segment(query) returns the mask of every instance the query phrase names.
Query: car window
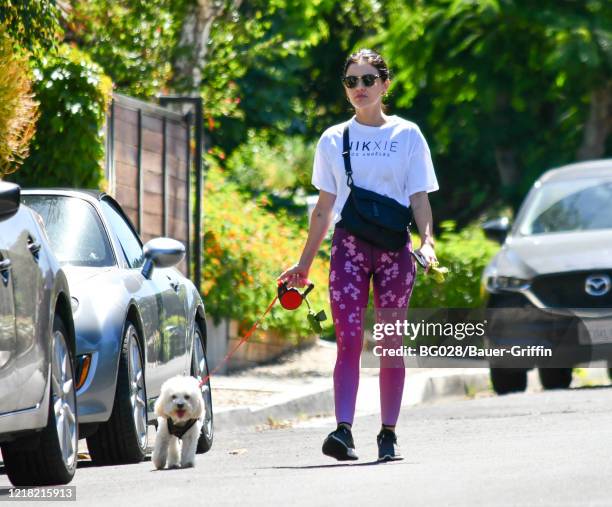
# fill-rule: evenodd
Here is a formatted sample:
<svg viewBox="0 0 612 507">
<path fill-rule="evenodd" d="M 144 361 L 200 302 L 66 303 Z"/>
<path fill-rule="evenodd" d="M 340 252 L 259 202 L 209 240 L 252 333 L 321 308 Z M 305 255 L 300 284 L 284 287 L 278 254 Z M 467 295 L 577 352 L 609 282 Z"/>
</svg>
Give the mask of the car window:
<svg viewBox="0 0 612 507">
<path fill-rule="evenodd" d="M 612 229 L 612 181 L 603 181 L 599 179 L 585 179 L 544 184 L 536 193 L 519 228 L 519 233 L 525 235 L 547 233 L 605 229 Z"/>
<path fill-rule="evenodd" d="M 128 264 L 131 268 L 137 268 L 143 265 L 144 259 L 142 246 L 140 241 L 122 215 L 111 202 L 103 199 L 101 203 L 104 215 L 109 222 L 118 239 L 127 260 Z"/>
<path fill-rule="evenodd" d="M 65 196 L 35 195 L 22 195 L 21 200 L 41 216 L 53 251 L 60 264 L 79 266 L 102 267 L 113 266 L 115 261 L 109 241 L 99 217 L 94 207 L 83 199 Z"/>
</svg>

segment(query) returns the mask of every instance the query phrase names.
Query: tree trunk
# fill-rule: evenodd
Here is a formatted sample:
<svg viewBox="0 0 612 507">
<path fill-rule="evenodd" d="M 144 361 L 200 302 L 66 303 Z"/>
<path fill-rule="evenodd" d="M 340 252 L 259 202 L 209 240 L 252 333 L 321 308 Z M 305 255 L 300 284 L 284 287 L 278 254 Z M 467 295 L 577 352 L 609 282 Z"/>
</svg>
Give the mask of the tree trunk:
<svg viewBox="0 0 612 507">
<path fill-rule="evenodd" d="M 512 125 L 513 111 L 510 101 L 510 92 L 501 88 L 496 96 L 494 115 L 492 126 L 496 130 L 495 155 L 497 168 L 501 183 L 504 188 L 512 187 L 519 181 L 519 171 L 516 153 L 514 148 L 513 123 Z"/>
<path fill-rule="evenodd" d="M 590 108 L 589 115 L 585 124 L 584 129 L 583 141 L 577 152 L 577 160 L 585 160 L 599 158 L 604 155 L 607 137 L 612 129 L 612 80 L 605 85 L 591 93 Z"/>
<path fill-rule="evenodd" d="M 227 8 L 237 8 L 242 0 L 192 0 L 191 4 L 187 7 L 187 11 L 182 25 L 179 44 L 173 62 L 173 75 L 171 86 L 176 92 L 198 95 L 202 80 L 202 70 L 205 66 L 208 48 L 208 42 L 212 25 L 215 19 L 222 15 Z"/>
<path fill-rule="evenodd" d="M 518 181 L 519 170 L 518 169 L 516 154 L 514 149 L 497 146 L 495 149 L 495 156 L 500 179 L 503 187 L 513 187 Z"/>
</svg>

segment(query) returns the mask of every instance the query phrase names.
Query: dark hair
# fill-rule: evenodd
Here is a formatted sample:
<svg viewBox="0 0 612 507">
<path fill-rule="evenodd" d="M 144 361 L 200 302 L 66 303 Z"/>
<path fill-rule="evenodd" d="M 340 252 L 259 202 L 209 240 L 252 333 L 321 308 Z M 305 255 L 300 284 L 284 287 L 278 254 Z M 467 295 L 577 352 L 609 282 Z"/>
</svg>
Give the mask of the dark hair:
<svg viewBox="0 0 612 507">
<path fill-rule="evenodd" d="M 367 49 L 363 48 L 352 54 L 346 59 L 343 70 L 343 76 L 345 76 L 349 66 L 354 63 L 357 63 L 362 60 L 373 66 L 378 70 L 381 81 L 389 80 L 389 69 L 383 57 L 377 52 L 371 49 Z"/>
</svg>

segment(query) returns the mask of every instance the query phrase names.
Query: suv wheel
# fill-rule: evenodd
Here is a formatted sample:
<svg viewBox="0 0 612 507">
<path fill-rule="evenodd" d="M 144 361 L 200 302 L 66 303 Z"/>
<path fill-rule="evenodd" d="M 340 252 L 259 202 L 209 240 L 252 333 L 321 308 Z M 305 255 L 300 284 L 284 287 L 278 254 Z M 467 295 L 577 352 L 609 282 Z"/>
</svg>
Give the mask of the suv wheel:
<svg viewBox="0 0 612 507">
<path fill-rule="evenodd" d="M 554 389 L 568 389 L 572 380 L 572 368 L 539 368 L 538 371 L 540 380 L 543 388 L 547 390 Z"/>
<path fill-rule="evenodd" d="M 524 392 L 527 386 L 527 371 L 523 369 L 497 368 L 490 368 L 490 377 L 493 388 L 496 393 L 500 395 L 516 392 Z"/>
<path fill-rule="evenodd" d="M 76 406 L 76 399 L 73 357 L 68 346 L 68 334 L 60 315 L 55 315 L 53 330 L 51 366 L 51 380 L 48 421 L 46 426 L 38 436 L 31 436 L 2 445 L 2 453 L 7 474 L 14 486 L 28 486 L 66 484 L 73 479 L 77 463 L 78 428 Z M 32 444 L 34 439 L 39 439 L 38 446 Z"/>
</svg>

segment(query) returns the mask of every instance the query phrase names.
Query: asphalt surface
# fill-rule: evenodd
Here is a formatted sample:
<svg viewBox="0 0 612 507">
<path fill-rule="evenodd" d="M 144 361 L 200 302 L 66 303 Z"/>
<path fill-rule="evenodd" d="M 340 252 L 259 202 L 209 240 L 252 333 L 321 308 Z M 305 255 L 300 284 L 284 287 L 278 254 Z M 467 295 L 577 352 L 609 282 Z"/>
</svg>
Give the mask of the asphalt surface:
<svg viewBox="0 0 612 507">
<path fill-rule="evenodd" d="M 533 392 L 507 396 L 446 402 L 403 409 L 397 431 L 406 460 L 377 465 L 375 438 L 379 424 L 377 416 L 365 416 L 355 420 L 354 433 L 359 461 L 344 465 L 320 454 L 321 439 L 333 428 L 331 419 L 311 419 L 291 428 L 258 431 L 248 429 L 217 432 L 212 451 L 198 456 L 195 469 L 154 471 L 151 462 L 115 467 L 94 467 L 88 462 L 82 462 L 72 483 L 76 488 L 77 502 L 92 505 L 221 505 L 356 505 L 526 505 L 612 505 L 612 463 L 610 450 L 612 441 L 612 387 L 603 387 L 551 392 Z M 0 500 L 6 499 L 9 482 L 0 468 Z"/>
</svg>

